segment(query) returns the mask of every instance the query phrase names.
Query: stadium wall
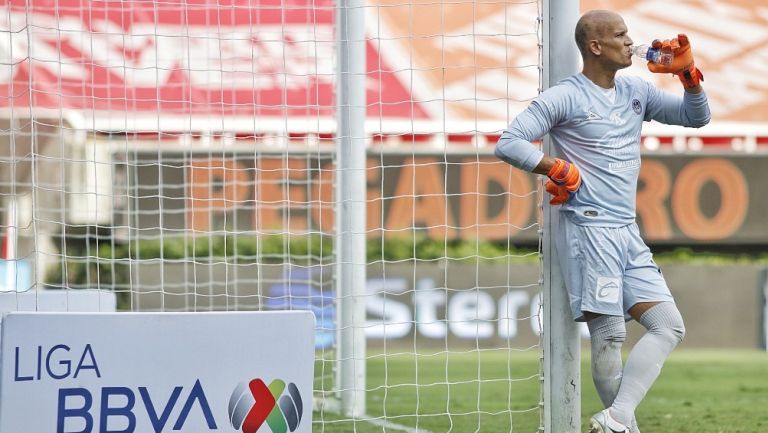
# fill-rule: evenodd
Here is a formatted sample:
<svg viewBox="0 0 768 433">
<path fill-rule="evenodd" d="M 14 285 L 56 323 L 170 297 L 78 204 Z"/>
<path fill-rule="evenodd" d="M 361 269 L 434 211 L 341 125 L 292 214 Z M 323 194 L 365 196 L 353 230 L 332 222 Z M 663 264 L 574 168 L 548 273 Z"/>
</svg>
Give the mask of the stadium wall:
<svg viewBox="0 0 768 433">
<path fill-rule="evenodd" d="M 368 318 L 366 326 L 367 345 L 373 349 L 383 346 L 385 339 L 390 349 L 398 345 L 426 350 L 460 346 L 490 348 L 506 346 L 522 349 L 539 344 L 537 315 L 540 301 L 537 285 L 530 283 L 537 280 L 539 271 L 536 264 L 486 263 L 446 263 L 419 260 L 396 263 L 377 263 L 368 266 L 366 307 Z M 199 310 L 307 309 L 314 311 L 317 319 L 316 347 L 331 347 L 336 330 L 332 282 L 317 276 L 332 274 L 321 266 L 287 266 L 283 263 L 243 265 L 219 262 L 188 264 L 135 262 L 132 266 L 132 308 L 144 311 L 184 311 L 192 304 Z M 665 264 L 662 269 L 686 322 L 687 334 L 683 344 L 687 347 L 712 348 L 762 348 L 762 299 L 764 267 L 756 265 L 699 265 Z M 640 327 L 634 323 L 630 327 L 628 340 L 633 341 L 642 335 Z"/>
<path fill-rule="evenodd" d="M 133 200 L 116 200 L 124 206 L 115 208 L 115 225 L 128 227 L 146 234 L 164 231 L 168 233 L 185 229 L 202 231 L 230 229 L 299 234 L 315 229 L 331 231 L 333 227 L 332 198 L 333 169 L 330 154 L 297 152 L 288 155 L 219 152 L 214 159 L 208 154 L 170 151 L 162 153 L 135 153 L 128 172 L 118 167 L 119 183 L 131 186 L 126 192 Z M 396 237 L 412 227 L 415 233 L 428 238 L 509 240 L 518 245 L 537 244 L 535 177 L 511 168 L 494 157 L 490 148 L 463 152 L 459 150 L 448 154 L 425 152 L 417 154 L 402 151 L 368 152 L 368 237 Z M 742 245 L 760 248 L 768 244 L 768 196 L 762 194 L 768 183 L 762 173 L 768 161 L 767 152 L 747 153 L 701 151 L 697 153 L 652 153 L 645 155 L 641 169 L 637 204 L 638 222 L 645 240 L 656 245 Z M 328 206 L 307 206 L 319 202 Z"/>
</svg>

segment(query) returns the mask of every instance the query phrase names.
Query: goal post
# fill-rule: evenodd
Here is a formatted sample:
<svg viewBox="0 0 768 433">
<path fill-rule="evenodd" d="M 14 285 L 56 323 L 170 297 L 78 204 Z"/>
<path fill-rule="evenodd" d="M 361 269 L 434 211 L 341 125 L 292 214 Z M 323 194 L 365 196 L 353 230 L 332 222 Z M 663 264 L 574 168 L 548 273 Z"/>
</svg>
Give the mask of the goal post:
<svg viewBox="0 0 768 433">
<path fill-rule="evenodd" d="M 577 433 L 581 431 L 580 329 L 573 320 L 568 298 L 557 259 L 554 235 L 557 230 L 560 209 L 544 204 L 542 233 L 543 279 L 543 387 L 544 405 L 543 412 L 545 433 Z M 574 29 L 579 16 L 579 1 L 563 0 L 544 0 L 543 51 L 542 85 L 547 89 L 562 79 L 577 72 L 579 61 L 574 39 Z M 544 154 L 553 154 L 551 139 L 547 136 L 543 141 Z"/>
<path fill-rule="evenodd" d="M 366 311 L 366 166 L 366 45 L 364 0 L 337 0 L 336 26 L 337 50 L 337 77 L 338 86 L 336 108 L 337 129 L 336 136 L 336 159 L 337 163 L 336 190 L 336 254 L 337 262 L 336 283 L 339 344 L 337 363 L 338 392 L 341 396 L 341 412 L 348 417 L 363 417 L 366 413 L 366 363 L 367 351 L 365 333 Z"/>
<path fill-rule="evenodd" d="M 363 302 L 354 302 L 364 297 L 365 265 L 355 260 L 355 254 L 361 257 L 364 246 L 365 207 L 361 206 L 353 211 L 353 206 L 364 200 L 365 192 L 353 186 L 365 184 L 364 171 L 365 161 L 364 142 L 354 140 L 365 135 L 363 128 L 365 116 L 363 109 L 354 110 L 356 100 L 358 109 L 365 106 L 365 81 L 357 79 L 365 73 L 365 46 L 351 42 L 365 39 L 363 2 L 356 0 L 341 1 L 337 12 L 339 85 L 337 154 L 339 167 L 337 213 L 339 220 L 337 232 L 338 252 L 339 334 L 339 384 L 342 412 L 348 416 L 363 416 L 365 412 L 365 366 L 366 348 L 364 335 L 354 330 L 366 322 Z M 580 432 L 580 344 L 579 329 L 572 320 L 568 300 L 555 256 L 555 246 L 552 236 L 557 224 L 557 209 L 544 205 L 542 226 L 543 288 L 542 322 L 543 378 L 543 432 Z M 579 2 L 560 0 L 543 0 L 542 84 L 545 89 L 578 70 L 578 55 L 574 47 L 573 30 L 579 15 Z M 545 152 L 550 153 L 552 144 L 547 136 L 542 144 Z"/>
</svg>

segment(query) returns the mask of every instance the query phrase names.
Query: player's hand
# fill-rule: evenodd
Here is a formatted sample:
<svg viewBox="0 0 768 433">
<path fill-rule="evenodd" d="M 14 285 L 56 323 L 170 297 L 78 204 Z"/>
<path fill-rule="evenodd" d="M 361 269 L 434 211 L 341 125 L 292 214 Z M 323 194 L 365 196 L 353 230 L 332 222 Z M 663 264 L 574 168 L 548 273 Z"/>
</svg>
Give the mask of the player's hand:
<svg viewBox="0 0 768 433">
<path fill-rule="evenodd" d="M 557 158 L 556 159 L 546 175 L 557 185 L 563 186 L 570 192 L 575 192 L 581 186 L 581 178 L 580 173 L 576 165 L 567 161 Z"/>
<path fill-rule="evenodd" d="M 704 78 L 701 72 L 695 65 L 693 56 L 688 38 L 685 34 L 679 34 L 677 38 L 662 41 L 658 40 L 653 41 L 652 47 L 660 50 L 664 53 L 670 53 L 674 56 L 671 65 L 663 65 L 658 63 L 648 62 L 647 66 L 650 71 L 656 73 L 671 73 L 677 75 L 685 88 L 692 88 L 697 87 Z"/>
<path fill-rule="evenodd" d="M 563 186 L 556 184 L 549 179 L 545 184 L 545 190 L 553 196 L 549 202 L 552 205 L 561 205 L 568 201 L 570 194 L 568 190 Z"/>
<path fill-rule="evenodd" d="M 578 190 L 581 184 L 581 176 L 579 171 L 575 164 L 556 158 L 554 163 L 547 174 L 550 180 L 545 185 L 545 189 L 555 197 L 549 202 L 556 205 L 565 203 L 570 197 L 570 195 Z"/>
</svg>

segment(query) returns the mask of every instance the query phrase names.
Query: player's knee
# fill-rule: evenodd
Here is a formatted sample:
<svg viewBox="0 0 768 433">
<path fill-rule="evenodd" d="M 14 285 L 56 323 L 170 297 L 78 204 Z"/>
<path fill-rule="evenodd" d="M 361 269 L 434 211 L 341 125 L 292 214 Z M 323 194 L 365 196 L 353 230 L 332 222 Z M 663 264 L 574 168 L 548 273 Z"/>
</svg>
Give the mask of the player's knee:
<svg viewBox="0 0 768 433">
<path fill-rule="evenodd" d="M 669 302 L 665 302 L 657 305 L 652 308 L 645 314 L 641 318 L 641 323 L 646 327 L 649 332 L 661 335 L 671 342 L 675 345 L 679 344 L 684 338 L 686 331 L 684 323 L 681 315 L 674 303 Z"/>
<path fill-rule="evenodd" d="M 616 329 L 612 330 L 612 332 L 605 337 L 606 341 L 608 341 L 616 343 L 623 343 L 626 339 L 626 330 L 627 329 L 624 328 L 620 329 Z"/>
<path fill-rule="evenodd" d="M 665 340 L 669 341 L 673 346 L 673 347 L 679 345 L 682 341 L 685 335 L 685 328 L 682 322 L 678 325 L 661 327 L 657 331 L 658 334 L 663 336 Z"/>
<path fill-rule="evenodd" d="M 672 303 L 671 308 L 667 307 L 669 311 L 662 322 L 663 328 L 666 333 L 668 333 L 669 337 L 675 341 L 675 344 L 679 344 L 684 338 L 686 331 L 682 317 L 677 308 Z"/>
<path fill-rule="evenodd" d="M 603 315 L 587 322 L 591 339 L 604 342 L 608 342 L 622 344 L 626 339 L 626 328 L 623 318 L 618 316 L 611 316 Z"/>
<path fill-rule="evenodd" d="M 672 339 L 673 337 L 678 345 L 685 337 L 686 331 L 682 317 L 678 316 L 679 320 L 673 323 L 671 323 L 667 329 L 670 334 L 671 334 Z"/>
</svg>

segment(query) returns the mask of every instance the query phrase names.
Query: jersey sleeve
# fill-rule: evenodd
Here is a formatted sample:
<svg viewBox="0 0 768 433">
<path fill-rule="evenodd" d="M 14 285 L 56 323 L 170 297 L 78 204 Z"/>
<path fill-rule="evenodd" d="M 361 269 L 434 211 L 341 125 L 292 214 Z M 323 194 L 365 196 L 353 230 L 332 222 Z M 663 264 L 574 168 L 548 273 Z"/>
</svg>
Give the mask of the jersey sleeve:
<svg viewBox="0 0 768 433">
<path fill-rule="evenodd" d="M 544 92 L 527 107 L 524 111 L 519 114 L 503 132 L 498 141 L 495 150 L 495 155 L 500 159 L 518 168 L 530 172 L 538 165 L 545 154 L 531 143 L 541 138 L 563 119 L 565 115 L 565 97 L 562 86 L 556 86 Z"/>
<path fill-rule="evenodd" d="M 648 96 L 645 117 L 645 121 L 655 120 L 661 123 L 682 126 L 699 128 L 709 123 L 711 116 L 705 91 L 695 94 L 685 91 L 683 98 L 662 91 L 648 82 L 644 81 L 648 91 Z"/>
</svg>

